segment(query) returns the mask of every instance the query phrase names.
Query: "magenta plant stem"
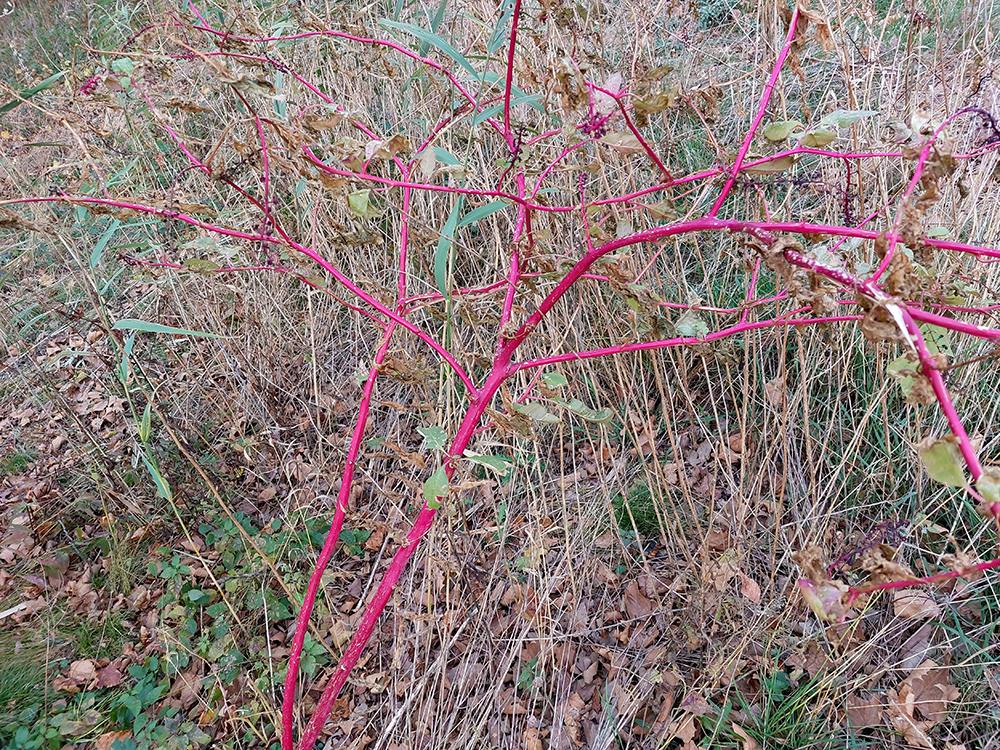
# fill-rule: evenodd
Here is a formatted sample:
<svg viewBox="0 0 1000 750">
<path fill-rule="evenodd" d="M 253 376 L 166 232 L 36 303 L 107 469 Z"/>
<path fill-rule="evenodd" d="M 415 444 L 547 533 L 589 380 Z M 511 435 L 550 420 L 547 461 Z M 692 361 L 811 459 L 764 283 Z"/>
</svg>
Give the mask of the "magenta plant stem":
<svg viewBox="0 0 1000 750">
<path fill-rule="evenodd" d="M 510 124 L 510 106 L 513 78 L 514 59 L 521 6 L 521 0 L 515 0 L 511 21 L 511 28 L 509 46 L 507 57 L 507 66 L 505 82 L 504 105 L 504 121 L 503 132 L 509 146 L 513 147 L 514 142 Z"/>
<path fill-rule="evenodd" d="M 709 218 L 716 215 L 730 193 L 752 143 L 765 116 L 769 102 L 785 61 L 790 51 L 792 42 L 795 36 L 799 12 L 799 7 L 797 1 L 793 7 L 788 33 L 764 90 L 755 118 L 743 142 L 724 186 L 708 213 Z"/>
</svg>

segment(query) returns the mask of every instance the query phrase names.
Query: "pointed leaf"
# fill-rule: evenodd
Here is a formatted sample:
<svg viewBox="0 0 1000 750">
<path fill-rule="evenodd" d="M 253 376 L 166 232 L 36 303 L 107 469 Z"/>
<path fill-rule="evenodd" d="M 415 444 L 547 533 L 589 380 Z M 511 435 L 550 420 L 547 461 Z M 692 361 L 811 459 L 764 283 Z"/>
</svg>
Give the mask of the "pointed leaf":
<svg viewBox="0 0 1000 750">
<path fill-rule="evenodd" d="M 442 230 L 437 245 L 434 258 L 434 270 L 436 287 L 444 297 L 448 297 L 450 292 L 448 285 L 448 268 L 452 245 L 455 233 L 464 202 L 464 196 L 459 195 Z"/>
<path fill-rule="evenodd" d="M 37 94 L 49 88 L 61 79 L 66 73 L 66 71 L 60 71 L 47 78 L 35 85 L 17 92 L 17 98 L 6 103 L 0 107 L 0 115 L 12 110 Z"/>
<path fill-rule="evenodd" d="M 541 403 L 533 402 L 522 404 L 514 404 L 513 409 L 533 420 L 545 423 L 560 423 L 561 421 L 559 417 L 547 411 Z"/>
<path fill-rule="evenodd" d="M 795 162 L 795 156 L 788 154 L 787 154 L 749 166 L 744 168 L 744 171 L 756 174 L 773 174 L 785 171 L 792 167 Z"/>
<path fill-rule="evenodd" d="M 470 450 L 466 450 L 463 455 L 466 459 L 482 466 L 496 473 L 501 477 L 506 476 L 510 470 L 511 462 L 504 458 L 499 456 L 479 454 Z"/>
<path fill-rule="evenodd" d="M 613 417 L 613 413 L 611 409 L 596 410 L 592 409 L 578 399 L 574 399 L 567 401 L 560 398 L 553 399 L 563 405 L 575 414 L 587 420 L 602 423 L 609 423 Z"/>
<path fill-rule="evenodd" d="M 213 338 L 220 338 L 216 334 L 173 327 L 145 321 L 134 319 L 123 319 L 116 322 L 112 328 L 115 330 L 131 330 L 152 333 L 162 333 L 174 335 L 191 336 L 199 336 Z"/>
<path fill-rule="evenodd" d="M 104 250 L 112 237 L 121 225 L 121 221 L 115 217 L 98 240 L 89 258 L 89 262 L 91 269 L 96 268 L 100 261 Z"/>
<path fill-rule="evenodd" d="M 410 24 L 380 19 L 379 24 L 388 29 L 394 29 L 408 33 L 434 46 L 474 76 L 478 75 L 475 69 L 463 55 L 453 46 L 443 38 L 429 31 Z"/>
<path fill-rule="evenodd" d="M 502 210 L 508 205 L 503 200 L 496 200 L 474 209 L 465 215 L 458 223 L 457 227 L 462 227 L 466 226 Z"/>
<path fill-rule="evenodd" d="M 447 433 L 440 427 L 435 425 L 428 427 L 418 427 L 416 431 L 424 437 L 424 446 L 431 450 L 439 450 L 444 448 L 447 440 Z"/>
<path fill-rule="evenodd" d="M 839 128 L 845 128 L 860 120 L 876 115 L 879 111 L 865 111 L 837 110 L 823 117 L 819 124 L 821 126 L 835 126 Z"/>
</svg>

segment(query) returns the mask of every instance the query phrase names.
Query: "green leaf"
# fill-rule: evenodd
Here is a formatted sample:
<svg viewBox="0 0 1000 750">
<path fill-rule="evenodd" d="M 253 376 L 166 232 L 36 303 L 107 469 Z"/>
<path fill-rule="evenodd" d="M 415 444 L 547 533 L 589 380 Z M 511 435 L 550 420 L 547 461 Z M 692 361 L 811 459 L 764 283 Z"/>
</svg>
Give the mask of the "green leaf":
<svg viewBox="0 0 1000 750">
<path fill-rule="evenodd" d="M 792 167 L 795 162 L 795 156 L 790 154 L 786 154 L 781 156 L 746 167 L 743 171 L 755 174 L 773 174 L 783 172 Z"/>
<path fill-rule="evenodd" d="M 496 200 L 474 209 L 465 215 L 458 223 L 459 228 L 466 226 L 500 211 L 507 207 L 507 203 L 501 200 Z"/>
<path fill-rule="evenodd" d="M 462 162 L 449 151 L 447 149 L 435 146 L 433 148 L 436 160 L 441 162 L 449 166 L 461 166 Z"/>
<path fill-rule="evenodd" d="M 112 237 L 121 225 L 121 220 L 114 218 L 98 240 L 90 256 L 89 262 L 92 269 L 98 265 L 105 249 Z"/>
<path fill-rule="evenodd" d="M 709 327 L 695 311 L 688 310 L 681 316 L 675 324 L 676 329 L 681 336 L 688 337 L 703 338 L 709 333 Z"/>
<path fill-rule="evenodd" d="M 511 89 L 511 95 L 513 100 L 525 103 L 541 112 L 545 112 L 544 108 L 538 100 L 537 96 L 528 94 L 518 87 L 512 84 Z M 506 81 L 504 76 L 492 71 L 488 71 L 483 74 L 481 79 L 478 77 L 469 80 L 479 84 L 480 80 L 486 84 L 495 86 L 501 84 L 500 89 L 505 88 Z"/>
<path fill-rule="evenodd" d="M 985 471 L 976 482 L 976 489 L 988 503 L 992 504 L 1000 502 L 1000 473 L 996 468 L 992 468 Z"/>
<path fill-rule="evenodd" d="M 559 372 L 546 372 L 540 376 L 543 383 L 550 388 L 560 388 L 566 386 L 568 382 L 567 378 Z"/>
<path fill-rule="evenodd" d="M 133 73 L 135 68 L 132 59 L 125 57 L 127 58 L 120 58 L 116 59 L 111 62 L 111 69 L 116 73 L 129 76 Z"/>
<path fill-rule="evenodd" d="M 472 120 L 472 125 L 475 126 L 485 121 L 502 113 L 504 108 L 504 104 L 498 104 L 482 111 L 475 115 Z M 528 104 L 534 107 L 539 101 L 539 95 L 526 95 L 521 97 L 512 98 L 510 103 L 511 107 L 521 104 Z"/>
<path fill-rule="evenodd" d="M 920 373 L 919 364 L 910 360 L 906 355 L 901 355 L 892 361 L 887 367 L 887 374 L 897 379 L 904 397 L 908 398 L 913 387 L 916 378 Z"/>
<path fill-rule="evenodd" d="M 157 467 L 143 454 L 142 459 L 146 467 L 153 479 L 156 486 L 158 495 L 172 502 L 173 495 L 170 486 Z"/>
<path fill-rule="evenodd" d="M 220 338 L 216 334 L 173 327 L 135 319 L 123 319 L 116 322 L 112 328 L 115 330 L 131 330 L 152 333 L 161 333 L 174 335 L 191 336 L 199 336 L 213 338 Z"/>
<path fill-rule="evenodd" d="M 194 273 L 210 273 L 218 270 L 222 267 L 213 261 L 196 258 L 192 258 L 183 261 L 183 266 Z"/>
<path fill-rule="evenodd" d="M 766 128 L 762 132 L 763 137 L 773 142 L 779 142 L 788 138 L 795 129 L 803 127 L 802 123 L 796 120 L 780 121 L 772 123 Z"/>
<path fill-rule="evenodd" d="M 944 328 L 930 324 L 924 323 L 919 326 L 925 344 L 931 354 L 941 353 L 950 359 L 953 357 L 953 351 L 951 343 L 949 331 Z"/>
<path fill-rule="evenodd" d="M 434 258 L 434 267 L 435 281 L 437 288 L 445 298 L 451 293 L 448 287 L 448 269 L 452 244 L 464 201 L 464 195 L 459 195 L 442 230 L 437 245 Z"/>
<path fill-rule="evenodd" d="M 65 75 L 67 71 L 60 71 L 47 78 L 31 87 L 22 90 L 17 93 L 17 98 L 6 103 L 0 107 L 0 115 L 7 113 L 37 94 L 51 87 Z"/>
<path fill-rule="evenodd" d="M 809 148 L 822 148 L 836 140 L 837 134 L 830 130 L 823 128 L 817 128 L 807 132 L 800 141 L 800 145 Z"/>
<path fill-rule="evenodd" d="M 416 431 L 424 437 L 424 447 L 433 450 L 439 450 L 444 448 L 447 441 L 447 433 L 440 427 L 435 425 L 428 427 L 418 427 Z"/>
<path fill-rule="evenodd" d="M 499 456 L 479 454 L 470 450 L 466 450 L 463 455 L 466 459 L 482 466 L 496 473 L 501 477 L 506 476 L 510 470 L 511 462 L 504 458 Z"/>
<path fill-rule="evenodd" d="M 144 444 L 148 442 L 151 434 L 151 403 L 147 402 L 146 406 L 143 413 L 139 427 L 139 435 L 140 441 Z"/>
<path fill-rule="evenodd" d="M 947 228 L 942 226 L 936 226 L 931 228 L 927 232 L 927 237 L 934 239 L 942 239 L 948 236 L 951 231 Z"/>
<path fill-rule="evenodd" d="M 613 413 L 611 409 L 594 410 L 589 407 L 578 399 L 573 399 L 568 402 L 558 397 L 553 400 L 563 405 L 575 414 L 587 420 L 602 423 L 609 423 L 613 417 Z"/>
<path fill-rule="evenodd" d="M 365 189 L 354 191 L 348 194 L 348 202 L 351 212 L 360 217 L 364 217 L 368 215 L 369 206 L 370 190 Z"/>
<path fill-rule="evenodd" d="M 532 420 L 547 423 L 560 423 L 561 421 L 559 417 L 547 411 L 542 404 L 535 402 L 529 402 L 524 404 L 514 404 L 513 407 L 516 411 L 527 416 Z"/>
<path fill-rule="evenodd" d="M 957 444 L 948 439 L 939 439 L 927 438 L 918 444 L 917 448 L 922 462 L 929 476 L 936 481 L 949 486 L 958 487 L 964 487 L 966 483 L 963 458 Z"/>
<path fill-rule="evenodd" d="M 435 510 L 441 507 L 440 499 L 446 498 L 449 492 L 449 483 L 445 468 L 443 465 L 429 477 L 425 482 L 423 486 L 423 496 L 428 507 Z"/>
<path fill-rule="evenodd" d="M 446 40 L 436 34 L 411 24 L 403 23 L 380 18 L 379 24 L 385 28 L 398 30 L 411 34 L 419 39 L 432 45 L 441 51 L 466 70 L 473 76 L 478 76 L 476 70 L 462 54 Z"/>
<path fill-rule="evenodd" d="M 824 116 L 819 123 L 820 127 L 827 126 L 835 126 L 839 128 L 845 128 L 861 120 L 878 114 L 878 111 L 866 111 L 838 110 Z"/>
</svg>

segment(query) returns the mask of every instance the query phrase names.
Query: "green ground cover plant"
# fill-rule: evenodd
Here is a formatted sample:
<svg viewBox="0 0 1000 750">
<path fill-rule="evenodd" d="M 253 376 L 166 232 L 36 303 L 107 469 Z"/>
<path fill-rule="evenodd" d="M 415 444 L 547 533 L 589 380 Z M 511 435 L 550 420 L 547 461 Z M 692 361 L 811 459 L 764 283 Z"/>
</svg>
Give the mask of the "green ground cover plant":
<svg viewBox="0 0 1000 750">
<path fill-rule="evenodd" d="M 996 9 L 980 6 L 663 3 L 471 2 L 465 3 L 187 2 L 12 5 L 10 14 L 39 44 L 3 52 L 13 75 L 0 105 L 5 362 L 1 614 L 13 655 L 0 680 L 7 701 L 0 738 L 13 747 L 385 747 L 685 747 L 987 746 L 998 727 L 994 633 L 1000 489 L 996 433 L 997 94 Z M 41 680 L 22 655 L 44 653 Z"/>
</svg>

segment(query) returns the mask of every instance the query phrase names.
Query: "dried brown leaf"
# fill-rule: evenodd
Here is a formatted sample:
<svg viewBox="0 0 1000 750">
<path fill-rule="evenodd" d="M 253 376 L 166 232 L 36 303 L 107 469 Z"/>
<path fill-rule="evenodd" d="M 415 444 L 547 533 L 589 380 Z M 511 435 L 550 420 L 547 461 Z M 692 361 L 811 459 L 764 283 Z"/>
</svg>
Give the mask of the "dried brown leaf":
<svg viewBox="0 0 1000 750">
<path fill-rule="evenodd" d="M 878 727 L 883 722 L 883 703 L 879 698 L 870 694 L 861 695 L 853 693 L 847 696 L 846 706 L 847 718 L 852 728 Z"/>
<path fill-rule="evenodd" d="M 630 618 L 635 618 L 646 617 L 656 610 L 657 606 L 655 602 L 640 591 L 637 581 L 633 579 L 626 587 L 624 594 L 624 609 Z"/>
</svg>

